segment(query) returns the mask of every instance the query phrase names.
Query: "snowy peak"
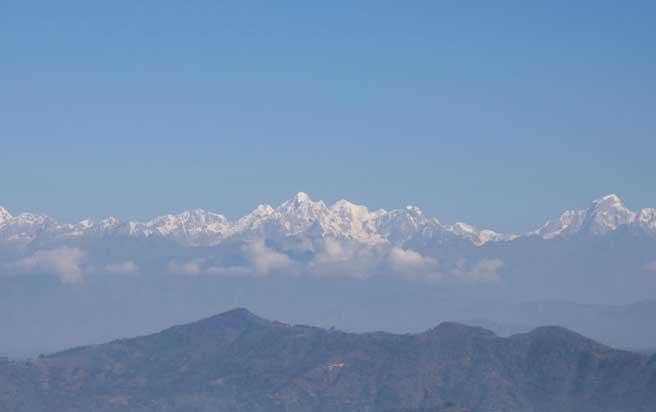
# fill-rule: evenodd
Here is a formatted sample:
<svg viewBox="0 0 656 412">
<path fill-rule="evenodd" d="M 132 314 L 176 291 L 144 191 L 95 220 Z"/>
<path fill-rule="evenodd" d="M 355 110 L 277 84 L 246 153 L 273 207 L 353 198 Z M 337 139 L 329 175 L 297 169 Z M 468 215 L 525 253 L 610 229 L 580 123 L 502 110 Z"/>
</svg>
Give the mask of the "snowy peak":
<svg viewBox="0 0 656 412">
<path fill-rule="evenodd" d="M 312 203 L 312 200 L 308 194 L 304 192 L 298 192 L 294 197 L 292 200 L 297 204 Z"/>
<path fill-rule="evenodd" d="M 177 214 L 168 214 L 146 221 L 121 222 L 118 218 L 109 217 L 98 220 L 86 219 L 76 223 L 62 223 L 44 214 L 22 213 L 13 217 L 5 208 L 0 208 L 0 244 L 27 245 L 38 239 L 48 242 L 63 240 L 71 241 L 111 236 L 148 237 L 161 237 L 175 241 L 185 246 L 216 246 L 229 239 L 237 241 L 269 241 L 284 248 L 302 245 L 303 250 L 313 250 L 328 241 L 346 241 L 363 247 L 384 245 L 403 247 L 411 242 L 442 244 L 463 239 L 478 247 L 492 242 L 511 241 L 519 236 L 474 227 L 461 221 L 447 226 L 437 219 L 426 216 L 420 208 L 412 206 L 391 210 L 371 210 L 365 206 L 342 199 L 329 206 L 322 201 L 315 201 L 306 192 L 301 192 L 276 207 L 262 204 L 250 213 L 232 222 L 223 215 L 200 209 L 187 210 Z M 656 236 L 656 209 L 644 209 L 634 212 L 625 207 L 617 195 L 611 194 L 592 201 L 590 208 L 569 210 L 525 236 L 545 239 L 564 238 L 577 235 L 602 236 L 625 227 L 633 232 Z"/>
<path fill-rule="evenodd" d="M 274 208 L 271 206 L 267 204 L 261 204 L 263 205 L 258 205 L 258 207 L 251 213 L 255 216 L 260 217 L 267 217 L 274 213 Z"/>
<path fill-rule="evenodd" d="M 613 194 L 609 194 L 593 201 L 588 209 L 569 210 L 565 212 L 557 219 L 547 221 L 542 227 L 528 234 L 528 236 L 536 236 L 546 239 L 551 239 L 571 236 L 580 234 L 594 237 L 608 234 L 621 228 L 626 227 L 649 234 L 656 234 L 656 214 L 655 209 L 642 209 L 637 213 L 624 206 L 619 196 Z"/>
<path fill-rule="evenodd" d="M 300 192 L 296 196 L 277 207 L 267 219 L 266 224 L 268 234 L 274 238 L 293 237 L 305 239 L 304 244 L 311 244 L 328 238 L 347 239 L 369 244 L 374 243 L 380 243 L 382 239 L 376 230 L 375 219 L 379 212 L 370 212 L 366 206 L 357 205 L 346 200 L 340 200 L 329 207 L 322 201 L 314 201 L 305 192 Z"/>
<path fill-rule="evenodd" d="M 492 230 L 486 229 L 481 230 L 469 224 L 461 222 L 456 223 L 446 227 L 447 230 L 459 237 L 467 239 L 477 246 L 481 246 L 492 241 L 504 241 L 513 240 L 519 236 L 512 234 L 504 234 L 498 233 Z"/>
<path fill-rule="evenodd" d="M 315 216 L 326 209 L 325 203 L 321 201 L 313 201 L 307 193 L 299 192 L 292 198 L 284 202 L 275 209 L 275 213 L 279 215 L 287 215 L 296 213 L 296 214 Z"/>
<path fill-rule="evenodd" d="M 330 206 L 329 213 L 333 219 L 362 224 L 368 223 L 375 224 L 375 220 L 380 216 L 388 212 L 384 211 L 386 210 L 370 211 L 366 206 L 358 205 L 342 199 Z"/>
<path fill-rule="evenodd" d="M 147 236 L 157 235 L 165 237 L 169 237 L 184 244 L 193 245 L 214 244 L 223 238 L 229 231 L 230 225 L 227 218 L 224 215 L 208 212 L 202 209 L 194 209 L 185 211 L 175 215 L 171 214 L 157 217 L 145 223 L 139 222 L 129 222 L 129 233 L 136 236 Z"/>
<path fill-rule="evenodd" d="M 453 233 L 455 233 L 461 235 L 470 235 L 474 234 L 478 232 L 477 228 L 469 224 L 461 222 L 456 222 L 455 224 L 449 227 Z"/>
<path fill-rule="evenodd" d="M 327 214 L 328 209 L 324 202 L 320 201 L 313 201 L 305 192 L 300 192 L 291 199 L 283 203 L 276 208 L 272 216 L 273 219 L 287 235 L 293 235 L 300 234 L 305 231 L 318 222 Z"/>
<path fill-rule="evenodd" d="M 636 218 L 636 222 L 635 222 L 638 226 L 640 228 L 650 235 L 656 235 L 656 208 L 645 208 L 640 210 Z"/>
<path fill-rule="evenodd" d="M 586 215 L 586 210 L 580 209 L 582 210 L 570 210 L 566 211 L 557 219 L 549 220 L 540 228 L 529 233 L 528 236 L 537 236 L 546 239 L 551 239 L 568 236 L 578 232 L 582 225 Z"/>
<path fill-rule="evenodd" d="M 331 205 L 326 216 L 322 219 L 321 226 L 326 233 L 334 237 L 343 237 L 370 244 L 382 243 L 383 239 L 378 232 L 376 225 L 376 218 L 386 211 L 381 211 L 372 212 L 365 206 L 352 203 L 346 200 L 342 199 Z"/>
<path fill-rule="evenodd" d="M 101 237 L 109 235 L 113 233 L 119 229 L 122 223 L 117 217 L 109 216 L 97 220 L 89 219 L 84 220 L 76 224 L 78 231 L 75 235 L 82 236 L 92 236 Z"/>
<path fill-rule="evenodd" d="M 422 210 L 415 206 L 408 205 L 404 208 L 382 213 L 376 218 L 376 226 L 380 234 L 390 243 L 396 245 L 400 245 L 412 238 L 420 234 L 427 232 L 433 233 L 442 232 L 444 229 L 437 219 L 431 219 L 425 216 Z"/>
<path fill-rule="evenodd" d="M 303 192 L 298 192 L 294 197 L 282 203 L 276 210 L 280 211 L 313 210 L 322 209 L 327 206 L 321 201 L 313 201 L 307 193 Z"/>
<path fill-rule="evenodd" d="M 269 219 L 274 214 L 275 210 L 272 206 L 263 203 L 250 213 L 242 217 L 236 222 L 232 226 L 230 230 L 230 235 L 247 232 L 251 233 L 259 230 Z"/>
<path fill-rule="evenodd" d="M 619 196 L 615 194 L 609 194 L 596 199 L 592 202 L 593 208 L 601 209 L 613 207 L 623 207 L 622 202 Z"/>
<path fill-rule="evenodd" d="M 365 215 L 369 213 L 368 207 L 362 205 L 358 205 L 344 199 L 340 199 L 328 208 L 331 210 L 331 211 L 345 215 Z"/>
<path fill-rule="evenodd" d="M 421 225 L 427 223 L 432 220 L 437 221 L 437 219 L 430 219 L 426 217 L 424 213 L 419 207 L 412 205 L 406 205 L 405 208 L 398 210 L 399 214 L 404 216 L 408 219 L 413 221 Z"/>
<path fill-rule="evenodd" d="M 19 245 L 24 245 L 28 244 L 38 237 L 40 233 L 48 231 L 55 232 L 61 229 L 61 225 L 53 219 L 43 214 L 26 213 L 22 213 L 13 217 L 7 213 L 4 217 L 7 218 L 0 226 L 0 243 L 6 244 L 7 243 Z"/>
<path fill-rule="evenodd" d="M 0 207 L 0 226 L 4 225 L 7 222 L 12 218 L 12 216 L 9 212 L 9 211 L 2 207 Z"/>
<path fill-rule="evenodd" d="M 591 207 L 586 214 L 583 224 L 584 230 L 593 235 L 603 235 L 617 229 L 621 226 L 627 225 L 633 222 L 637 214 L 631 211 L 623 205 L 620 198 L 616 194 L 611 194 L 593 201 Z"/>
</svg>

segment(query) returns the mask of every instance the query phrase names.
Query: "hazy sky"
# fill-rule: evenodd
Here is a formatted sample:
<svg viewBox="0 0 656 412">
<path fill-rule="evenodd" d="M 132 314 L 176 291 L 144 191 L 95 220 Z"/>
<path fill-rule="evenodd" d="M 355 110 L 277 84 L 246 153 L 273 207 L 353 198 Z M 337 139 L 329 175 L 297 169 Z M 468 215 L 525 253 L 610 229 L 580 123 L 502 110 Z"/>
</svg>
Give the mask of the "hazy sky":
<svg viewBox="0 0 656 412">
<path fill-rule="evenodd" d="M 502 230 L 526 230 L 567 208 L 584 206 L 592 199 L 608 192 L 618 192 L 630 207 L 656 207 L 656 56 L 655 39 L 656 3 L 643 1 L 532 2 L 411 2 L 291 2 L 145 1 L 5 1 L 0 2 L 0 204 L 14 211 L 41 211 L 67 219 L 112 214 L 125 218 L 143 218 L 196 206 L 238 217 L 263 202 L 275 204 L 302 190 L 329 203 L 343 197 L 374 207 L 395 208 L 412 202 L 445 222 L 461 220 Z"/>
</svg>

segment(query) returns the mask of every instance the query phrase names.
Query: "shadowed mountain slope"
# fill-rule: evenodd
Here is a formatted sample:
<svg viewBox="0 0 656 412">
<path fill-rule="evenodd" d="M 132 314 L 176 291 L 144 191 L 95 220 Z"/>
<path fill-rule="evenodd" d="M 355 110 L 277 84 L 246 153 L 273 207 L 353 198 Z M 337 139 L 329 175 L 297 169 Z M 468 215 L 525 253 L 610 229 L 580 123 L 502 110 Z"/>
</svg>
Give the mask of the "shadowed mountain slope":
<svg viewBox="0 0 656 412">
<path fill-rule="evenodd" d="M 421 334 L 395 335 L 381 332 L 358 334 L 273 322 L 260 318 L 244 309 L 237 309 L 201 321 L 168 329 L 157 334 L 71 350 L 29 361 L 0 363 L 0 410 L 21 412 L 62 411 L 214 411 L 249 412 L 304 411 L 335 412 L 339 411 L 444 410 L 543 412 L 591 411 L 646 412 L 656 409 L 656 358 L 612 349 L 560 327 L 542 327 L 528 333 L 502 338 L 487 330 L 455 323 L 443 323 Z"/>
</svg>

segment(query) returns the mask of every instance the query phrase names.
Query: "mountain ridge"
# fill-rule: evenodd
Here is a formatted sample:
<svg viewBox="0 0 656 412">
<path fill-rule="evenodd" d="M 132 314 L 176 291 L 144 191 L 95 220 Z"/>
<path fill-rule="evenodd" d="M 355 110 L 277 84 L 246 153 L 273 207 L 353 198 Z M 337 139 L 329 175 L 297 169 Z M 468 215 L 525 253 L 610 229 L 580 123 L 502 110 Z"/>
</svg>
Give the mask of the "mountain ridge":
<svg viewBox="0 0 656 412">
<path fill-rule="evenodd" d="M 559 218 L 549 220 L 539 228 L 522 235 L 499 233 L 489 229 L 479 229 L 467 223 L 442 224 L 438 219 L 426 217 L 418 207 L 410 206 L 399 209 L 370 211 L 366 206 L 358 205 L 342 199 L 329 206 L 322 201 L 315 201 L 306 193 L 300 192 L 277 207 L 261 205 L 241 218 L 230 220 L 221 214 L 199 209 L 188 210 L 175 214 L 162 215 L 146 221 L 122 221 L 112 216 L 98 219 L 85 219 L 76 223 L 63 223 L 45 214 L 22 213 L 13 217 L 6 209 L 0 208 L 0 242 L 7 244 L 28 244 L 40 236 L 46 236 L 54 240 L 88 236 L 97 237 L 112 235 L 149 238 L 155 236 L 171 239 L 185 246 L 213 246 L 235 237 L 271 236 L 341 238 L 372 246 L 383 243 L 398 244 L 414 236 L 425 235 L 433 237 L 448 236 L 468 241 L 477 246 L 529 237 L 552 239 L 577 235 L 602 236 L 625 226 L 656 237 L 656 209 L 647 207 L 634 212 L 626 208 L 617 195 L 611 194 L 594 200 L 588 209 L 566 210 Z"/>
<path fill-rule="evenodd" d="M 74 349 L 20 362 L 0 362 L 0 409 L 18 412 L 39 412 L 49 410 L 116 412 L 205 410 L 240 412 L 343 412 L 457 408 L 474 412 L 501 410 L 509 412 L 598 412 L 600 407 L 619 412 L 649 412 L 656 404 L 656 365 L 648 356 L 612 349 L 561 327 L 545 327 L 504 339 L 485 329 L 446 321 L 423 333 L 402 335 L 380 332 L 359 334 L 266 320 L 241 307 L 191 324 L 175 326 L 154 334 Z"/>
</svg>

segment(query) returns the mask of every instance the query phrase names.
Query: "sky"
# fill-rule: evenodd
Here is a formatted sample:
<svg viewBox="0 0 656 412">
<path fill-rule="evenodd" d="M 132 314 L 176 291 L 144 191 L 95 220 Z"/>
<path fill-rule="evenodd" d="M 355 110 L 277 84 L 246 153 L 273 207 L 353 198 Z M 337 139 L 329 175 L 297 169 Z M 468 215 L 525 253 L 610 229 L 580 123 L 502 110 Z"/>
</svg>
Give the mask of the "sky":
<svg viewBox="0 0 656 412">
<path fill-rule="evenodd" d="M 567 208 L 585 207 L 594 197 L 617 192 L 630 208 L 656 207 L 656 165 L 656 50 L 653 46 L 656 6 L 653 2 L 553 1 L 539 5 L 516 1 L 486 2 L 395 2 L 377 1 L 313 3 L 304 2 L 130 1 L 105 2 L 4 0 L 0 5 L 0 204 L 13 212 L 37 211 L 72 220 L 107 215 L 140 219 L 199 206 L 237 218 L 261 203 L 278 204 L 300 190 L 329 203 L 344 198 L 376 208 L 394 208 L 413 203 L 444 222 L 464 221 L 504 231 L 528 231 Z"/>
</svg>

